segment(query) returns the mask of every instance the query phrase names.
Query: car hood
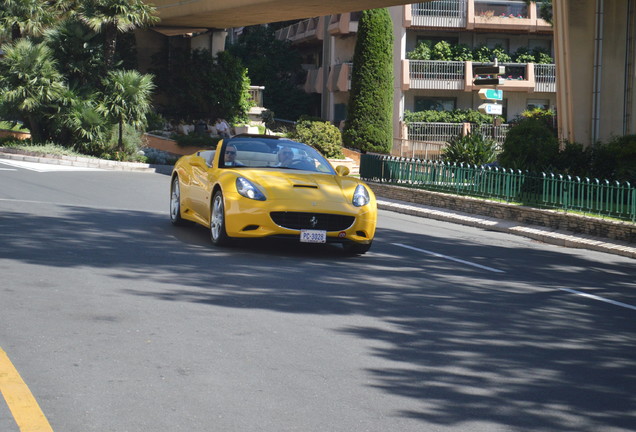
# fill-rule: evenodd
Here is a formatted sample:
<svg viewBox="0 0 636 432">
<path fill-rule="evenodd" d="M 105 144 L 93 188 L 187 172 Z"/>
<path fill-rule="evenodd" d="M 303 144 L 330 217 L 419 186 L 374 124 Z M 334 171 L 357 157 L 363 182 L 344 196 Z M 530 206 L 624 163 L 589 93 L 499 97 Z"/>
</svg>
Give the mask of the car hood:
<svg viewBox="0 0 636 432">
<path fill-rule="evenodd" d="M 352 178 L 329 174 L 313 173 L 304 171 L 280 170 L 275 171 L 255 170 L 245 177 L 256 183 L 263 188 L 268 199 L 276 200 L 289 199 L 299 200 L 304 199 L 315 201 L 344 202 L 351 202 L 355 188 L 360 182 Z"/>
</svg>

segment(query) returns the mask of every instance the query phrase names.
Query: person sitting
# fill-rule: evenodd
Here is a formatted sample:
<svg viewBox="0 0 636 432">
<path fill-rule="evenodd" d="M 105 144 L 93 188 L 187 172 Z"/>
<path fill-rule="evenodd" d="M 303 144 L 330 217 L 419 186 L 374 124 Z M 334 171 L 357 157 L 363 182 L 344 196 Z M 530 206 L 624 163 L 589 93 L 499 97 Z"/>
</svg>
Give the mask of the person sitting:
<svg viewBox="0 0 636 432">
<path fill-rule="evenodd" d="M 218 118 L 217 117 L 216 121 L 215 125 L 214 125 L 219 136 L 223 138 L 229 138 L 230 136 L 230 128 L 226 121 L 224 119 Z"/>
<path fill-rule="evenodd" d="M 290 167 L 294 159 L 293 158 L 293 152 L 291 148 L 289 147 L 282 147 L 278 152 L 277 156 L 278 160 L 278 164 L 275 166 L 280 167 Z"/>
<path fill-rule="evenodd" d="M 224 166 L 229 167 L 235 166 L 240 167 L 245 166 L 244 164 L 236 160 L 237 151 L 236 147 L 232 145 L 228 145 L 225 150 L 224 165 Z"/>
</svg>

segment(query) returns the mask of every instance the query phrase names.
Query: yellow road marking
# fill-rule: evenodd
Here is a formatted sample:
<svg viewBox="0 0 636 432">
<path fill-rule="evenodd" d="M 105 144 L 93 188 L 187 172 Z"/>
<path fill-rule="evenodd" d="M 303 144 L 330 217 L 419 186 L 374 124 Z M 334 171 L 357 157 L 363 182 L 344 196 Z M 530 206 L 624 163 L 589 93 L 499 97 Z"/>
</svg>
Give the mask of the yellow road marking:
<svg viewBox="0 0 636 432">
<path fill-rule="evenodd" d="M 0 390 L 19 428 L 20 432 L 54 432 L 31 392 L 15 368 L 5 352 L 0 347 Z"/>
</svg>

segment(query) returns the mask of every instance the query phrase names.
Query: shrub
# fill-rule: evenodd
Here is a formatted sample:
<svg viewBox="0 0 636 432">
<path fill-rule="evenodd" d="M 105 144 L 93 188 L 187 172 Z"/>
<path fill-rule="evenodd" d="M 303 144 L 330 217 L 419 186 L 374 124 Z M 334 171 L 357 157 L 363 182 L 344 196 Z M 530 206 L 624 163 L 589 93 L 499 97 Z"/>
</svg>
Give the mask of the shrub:
<svg viewBox="0 0 636 432">
<path fill-rule="evenodd" d="M 606 144 L 597 144 L 592 147 L 591 166 L 591 173 L 595 178 L 622 181 L 628 181 L 633 184 L 636 184 L 636 135 L 627 135 L 613 138 Z"/>
<path fill-rule="evenodd" d="M 363 11 L 359 22 L 358 33 L 354 54 L 349 109 L 343 135 L 345 146 L 359 149 L 364 152 L 369 151 L 384 153 L 389 153 L 392 147 L 393 132 L 392 128 L 393 104 L 393 34 L 391 18 L 387 9 L 374 9 Z"/>
<path fill-rule="evenodd" d="M 344 158 L 342 151 L 342 137 L 339 129 L 328 122 L 303 120 L 297 123 L 295 132 L 291 134 L 291 138 L 297 141 L 302 142 L 315 148 L 326 157 L 331 158 Z"/>
<path fill-rule="evenodd" d="M 405 123 L 420 122 L 456 123 L 458 123 L 490 124 L 494 121 L 491 115 L 483 114 L 475 110 L 461 110 L 445 111 L 427 110 L 415 112 L 405 111 L 404 118 Z"/>
<path fill-rule="evenodd" d="M 503 145 L 503 150 L 499 157 L 499 161 L 501 165 L 507 168 L 525 170 L 533 172 L 549 171 L 553 168 L 555 160 L 559 151 L 559 145 L 557 137 L 553 130 L 540 120 L 531 118 L 522 120 L 508 131 L 506 138 Z"/>
<path fill-rule="evenodd" d="M 590 175 L 591 169 L 591 152 L 585 149 L 583 144 L 567 142 L 562 150 L 559 152 L 555 161 L 555 168 L 561 173 L 574 176 L 585 177 Z"/>
<path fill-rule="evenodd" d="M 173 138 L 179 146 L 184 147 L 192 146 L 199 147 L 215 147 L 219 140 L 211 137 L 194 133 L 186 135 L 177 135 Z"/>
<path fill-rule="evenodd" d="M 431 51 L 430 42 L 426 41 L 423 41 L 418 44 L 414 50 L 406 54 L 407 59 L 414 60 L 431 60 Z"/>
<path fill-rule="evenodd" d="M 447 162 L 456 163 L 464 163 L 474 165 L 482 165 L 495 162 L 497 158 L 497 144 L 494 140 L 484 137 L 480 132 L 472 132 L 465 136 L 459 135 L 453 137 L 443 151 L 443 157 Z"/>
</svg>

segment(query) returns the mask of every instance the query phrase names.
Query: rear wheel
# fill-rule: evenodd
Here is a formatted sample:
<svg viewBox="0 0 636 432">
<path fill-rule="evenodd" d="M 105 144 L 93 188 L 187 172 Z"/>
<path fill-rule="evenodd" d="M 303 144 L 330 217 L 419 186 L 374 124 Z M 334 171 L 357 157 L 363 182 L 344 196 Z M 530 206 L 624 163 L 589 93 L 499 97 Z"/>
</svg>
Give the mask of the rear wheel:
<svg viewBox="0 0 636 432">
<path fill-rule="evenodd" d="M 172 181 L 171 189 L 170 208 L 170 220 L 173 225 L 182 225 L 184 221 L 181 217 L 180 198 L 180 187 L 179 180 L 177 176 L 175 176 Z"/>
<path fill-rule="evenodd" d="M 372 244 L 371 242 L 367 244 L 353 243 L 347 243 L 343 244 L 343 248 L 346 255 L 350 255 L 352 256 L 365 254 L 370 248 Z"/>
<path fill-rule="evenodd" d="M 220 246 L 228 244 L 230 239 L 226 234 L 225 225 L 224 203 L 222 191 L 217 191 L 214 195 L 211 205 L 210 220 L 210 232 L 211 240 L 214 245 Z"/>
</svg>

